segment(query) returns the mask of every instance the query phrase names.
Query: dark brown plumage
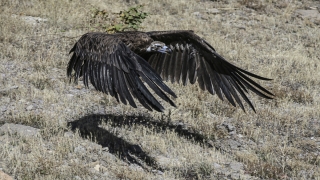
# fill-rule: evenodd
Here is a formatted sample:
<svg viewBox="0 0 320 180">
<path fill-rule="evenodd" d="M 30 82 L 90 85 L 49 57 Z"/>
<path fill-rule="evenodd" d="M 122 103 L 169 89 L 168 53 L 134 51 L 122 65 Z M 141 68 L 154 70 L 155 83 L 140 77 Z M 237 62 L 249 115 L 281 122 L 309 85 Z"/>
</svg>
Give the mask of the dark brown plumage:
<svg viewBox="0 0 320 180">
<path fill-rule="evenodd" d="M 164 111 L 163 107 L 158 101 L 150 92 L 144 83 L 146 83 L 159 97 L 175 106 L 174 102 L 165 94 L 167 93 L 176 98 L 175 93 L 163 82 L 162 78 L 167 81 L 176 82 L 182 82 L 185 86 L 188 81 L 193 85 L 197 80 L 201 89 L 217 95 L 223 101 L 223 94 L 234 107 L 237 103 L 244 111 L 244 107 L 240 97 L 245 100 L 254 111 L 254 107 L 246 95 L 248 89 L 265 98 L 272 99 L 273 94 L 252 80 L 248 76 L 263 80 L 271 80 L 254 74 L 237 67 L 228 62 L 216 52 L 214 48 L 192 31 L 183 30 L 181 31 L 164 31 L 144 32 L 132 31 L 113 34 L 99 33 L 88 33 L 82 36 L 74 46 L 69 53 L 74 52 L 68 64 L 67 74 L 70 78 L 73 70 L 75 71 L 74 77 L 76 82 L 81 75 L 86 87 L 90 82 L 98 90 L 115 97 L 119 101 L 125 104 L 129 103 L 132 107 L 137 107 L 133 98 L 134 97 L 146 108 L 150 110 L 154 109 L 158 111 Z"/>
</svg>

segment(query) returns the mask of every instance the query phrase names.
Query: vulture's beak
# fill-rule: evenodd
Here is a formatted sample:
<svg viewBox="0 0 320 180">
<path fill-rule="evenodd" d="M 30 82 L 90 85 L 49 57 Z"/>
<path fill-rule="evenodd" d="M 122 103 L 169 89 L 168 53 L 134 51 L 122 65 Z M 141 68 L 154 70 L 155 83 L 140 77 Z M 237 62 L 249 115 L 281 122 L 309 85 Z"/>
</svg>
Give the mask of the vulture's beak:
<svg viewBox="0 0 320 180">
<path fill-rule="evenodd" d="M 172 49 L 167 46 L 163 43 L 158 41 L 153 41 L 155 42 L 152 42 L 150 46 L 145 50 L 148 52 L 154 52 L 167 53 L 171 53 L 172 51 Z"/>
<path fill-rule="evenodd" d="M 172 51 L 170 47 L 169 49 L 169 47 L 164 45 L 165 46 L 163 46 L 157 50 L 158 52 L 165 53 L 169 53 L 169 55 Z"/>
</svg>

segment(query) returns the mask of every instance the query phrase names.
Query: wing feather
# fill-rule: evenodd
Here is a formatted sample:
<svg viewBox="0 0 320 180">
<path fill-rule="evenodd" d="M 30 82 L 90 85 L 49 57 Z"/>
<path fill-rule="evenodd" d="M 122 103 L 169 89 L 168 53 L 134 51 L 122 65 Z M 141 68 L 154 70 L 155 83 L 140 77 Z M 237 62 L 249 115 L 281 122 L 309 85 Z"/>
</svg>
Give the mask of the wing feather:
<svg viewBox="0 0 320 180">
<path fill-rule="evenodd" d="M 223 96 L 234 106 L 238 105 L 245 111 L 241 98 L 248 104 L 253 111 L 255 111 L 254 107 L 247 96 L 248 89 L 252 91 L 263 98 L 272 99 L 274 95 L 266 89 L 250 78 L 251 77 L 262 80 L 272 80 L 267 78 L 257 75 L 242 69 L 230 63 L 217 53 L 216 53 L 214 48 L 207 42 L 195 34 L 191 31 L 183 31 L 159 31 L 147 32 L 148 35 L 155 40 L 163 42 L 172 47 L 173 52 L 167 56 L 171 56 L 170 62 L 164 60 L 163 56 L 152 55 L 151 58 L 155 61 L 162 61 L 163 65 L 161 68 L 157 66 L 156 71 L 167 81 L 170 75 L 171 82 L 179 82 L 180 77 L 183 85 L 187 85 L 188 78 L 191 85 L 197 81 L 201 89 L 209 91 L 212 94 L 216 93 L 219 98 L 223 101 Z M 175 63 L 175 67 L 171 65 Z M 154 69 L 154 64 L 151 64 Z"/>
<path fill-rule="evenodd" d="M 198 72 L 197 69 L 197 61 L 199 61 L 199 57 L 197 52 L 192 48 L 190 56 L 190 59 L 188 61 L 188 67 L 189 81 L 192 85 L 193 84 L 196 82 L 196 77 Z"/>
<path fill-rule="evenodd" d="M 89 65 L 89 61 L 86 61 L 83 66 L 82 69 L 84 78 L 83 79 L 84 84 L 87 88 L 88 86 L 89 79 L 87 78 L 90 76 L 87 75 L 89 71 L 88 72 Z M 71 78 L 71 73 L 67 76 L 70 76 Z"/>
<path fill-rule="evenodd" d="M 165 81 L 168 81 L 169 79 L 171 64 L 172 60 L 171 62 L 171 57 L 173 57 L 175 53 L 171 53 L 169 56 L 165 56 L 163 63 L 163 70 L 162 68 L 163 73 L 163 77 Z M 173 49 L 173 47 L 174 46 L 170 45 L 170 48 Z"/>
<path fill-rule="evenodd" d="M 176 55 L 179 53 L 176 49 L 175 52 L 174 50 L 170 56 L 171 57 L 169 62 L 170 62 L 169 68 L 168 71 L 168 76 L 169 80 L 173 83 L 174 81 L 174 77 L 175 67 Z M 173 44 L 172 49 L 175 49 L 175 47 Z"/>
<path fill-rule="evenodd" d="M 248 98 L 243 91 L 243 89 L 237 84 L 235 80 L 229 77 L 228 79 L 233 85 L 239 93 L 241 96 L 249 105 L 253 110 L 255 112 L 256 112 L 254 107 L 250 100 Z M 243 105 L 241 101 L 241 99 L 238 103 L 241 107 L 244 111 L 245 110 Z"/>
<path fill-rule="evenodd" d="M 174 82 L 175 81 L 179 83 L 180 82 L 182 67 L 182 59 L 183 61 L 182 57 L 183 53 L 182 50 L 183 52 L 183 46 L 180 46 L 178 43 L 176 46 L 178 52 L 176 56 L 175 69 L 173 76 L 175 78 Z"/>
<path fill-rule="evenodd" d="M 189 54 L 189 47 L 187 44 L 184 48 L 184 50 L 183 50 L 181 58 L 182 58 L 182 73 L 181 71 L 182 77 L 182 81 L 183 85 L 186 85 L 188 81 L 188 74 L 189 70 L 188 65 L 188 59 L 190 59 Z"/>
<path fill-rule="evenodd" d="M 222 102 L 224 99 L 223 99 L 221 87 L 224 86 L 222 82 L 220 75 L 221 77 L 221 75 L 214 71 L 210 71 L 210 72 L 212 79 L 214 89 L 217 94 L 220 100 L 221 98 Z"/>
<path fill-rule="evenodd" d="M 126 74 L 126 77 L 131 88 L 129 89 L 131 90 L 134 97 L 137 98 L 140 103 L 147 109 L 151 111 L 152 111 L 152 108 L 148 105 L 146 101 L 147 101 L 145 96 L 143 96 L 142 92 L 138 89 L 139 88 L 137 87 L 142 85 L 138 83 L 143 83 L 140 81 L 136 81 L 134 76 L 130 76 L 129 74 Z"/>
<path fill-rule="evenodd" d="M 156 66 L 151 66 L 154 67 L 156 67 L 156 72 L 160 72 L 159 71 L 161 72 L 157 74 L 161 74 L 162 73 L 163 65 L 164 65 L 166 60 L 167 60 L 166 57 L 170 57 L 165 54 L 161 53 L 162 54 L 156 54 L 157 60 L 155 61 L 157 61 L 155 65 Z M 159 57 L 162 56 L 164 57 Z"/>
<path fill-rule="evenodd" d="M 234 85 L 234 81 L 228 76 L 226 76 L 226 80 L 228 81 L 230 85 L 229 84 L 230 91 L 234 99 L 241 108 L 242 109 L 245 111 L 244 107 L 240 98 L 237 92 L 236 91 L 236 90 L 238 86 L 237 87 L 235 83 Z M 255 112 L 254 108 L 253 109 Z"/>
<path fill-rule="evenodd" d="M 149 62 L 152 67 L 157 67 L 157 63 L 160 62 L 160 58 L 157 57 L 162 54 L 156 54 L 156 55 L 151 58 L 150 58 Z"/>
<path fill-rule="evenodd" d="M 71 50 L 70 53 L 73 53 L 67 67 L 67 75 L 71 78 L 73 69 L 75 72 L 74 78 L 76 82 L 80 76 L 83 76 L 84 85 L 89 87 L 89 80 L 93 87 L 97 90 L 110 95 L 116 98 L 118 102 L 125 104 L 129 104 L 133 107 L 137 107 L 133 98 L 136 98 L 146 109 L 150 110 L 163 111 L 163 107 L 146 86 L 144 82 L 148 84 L 149 88 L 153 89 L 158 96 L 172 105 L 175 106 L 173 102 L 166 94 L 167 93 L 175 97 L 177 97 L 172 90 L 163 82 L 161 78 L 142 57 L 132 51 L 115 35 L 110 35 L 102 33 L 87 33 L 81 37 Z M 154 58 L 155 65 L 161 63 L 159 58 Z"/>
<path fill-rule="evenodd" d="M 221 76 L 222 84 L 223 84 L 222 88 L 222 92 L 223 92 L 225 96 L 228 100 L 233 106 L 237 106 L 236 105 L 233 99 L 230 91 L 230 87 L 228 81 L 227 81 L 225 76 Z"/>
<path fill-rule="evenodd" d="M 211 84 L 210 74 L 208 72 L 208 68 L 207 63 L 203 57 L 201 57 L 200 64 L 201 62 L 202 72 L 202 77 L 205 84 L 205 89 L 209 91 L 212 95 L 213 94 L 212 83 Z"/>
</svg>

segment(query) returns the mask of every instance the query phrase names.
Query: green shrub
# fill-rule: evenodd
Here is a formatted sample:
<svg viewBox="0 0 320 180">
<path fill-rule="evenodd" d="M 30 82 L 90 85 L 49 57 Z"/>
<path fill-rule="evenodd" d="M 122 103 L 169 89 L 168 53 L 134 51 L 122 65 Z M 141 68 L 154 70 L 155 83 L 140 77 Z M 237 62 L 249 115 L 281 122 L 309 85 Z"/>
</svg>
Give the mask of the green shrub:
<svg viewBox="0 0 320 180">
<path fill-rule="evenodd" d="M 94 23 L 95 25 L 96 23 L 96 27 L 100 27 L 104 29 L 106 32 L 111 33 L 119 32 L 127 30 L 137 30 L 139 29 L 142 22 L 148 15 L 147 13 L 142 11 L 141 9 L 144 5 L 138 5 L 140 6 L 131 7 L 126 11 L 121 11 L 116 15 L 118 16 L 111 25 L 104 25 L 101 21 L 105 22 L 108 21 L 108 14 L 106 10 L 99 10 L 94 8 L 91 12 L 92 12 L 91 17 L 95 20 Z"/>
</svg>

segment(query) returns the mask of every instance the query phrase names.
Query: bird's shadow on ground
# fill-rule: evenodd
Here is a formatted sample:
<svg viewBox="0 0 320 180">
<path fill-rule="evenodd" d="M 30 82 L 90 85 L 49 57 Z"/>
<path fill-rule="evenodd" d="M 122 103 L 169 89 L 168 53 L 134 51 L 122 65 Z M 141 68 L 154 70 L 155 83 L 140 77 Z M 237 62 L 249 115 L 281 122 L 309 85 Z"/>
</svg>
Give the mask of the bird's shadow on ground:
<svg viewBox="0 0 320 180">
<path fill-rule="evenodd" d="M 74 131 L 78 129 L 80 133 L 83 138 L 87 138 L 89 137 L 94 140 L 103 147 L 108 147 L 110 153 L 114 154 L 124 161 L 130 163 L 134 163 L 140 165 L 141 167 L 145 167 L 144 164 L 154 169 L 161 169 L 155 159 L 147 154 L 139 145 L 133 144 L 127 141 L 122 138 L 117 136 L 111 132 L 98 126 L 104 121 L 106 123 L 111 123 L 112 126 L 117 127 L 121 127 L 126 125 L 131 126 L 135 124 L 142 125 L 152 128 L 158 131 L 162 131 L 169 130 L 175 131 L 179 136 L 184 137 L 193 141 L 202 143 L 206 141 L 206 138 L 199 134 L 191 131 L 184 127 L 184 125 L 178 124 L 179 125 L 174 125 L 168 122 L 153 119 L 149 117 L 140 116 L 118 116 L 110 114 L 103 115 L 97 114 L 90 114 L 92 115 L 87 115 L 67 124 Z"/>
</svg>

